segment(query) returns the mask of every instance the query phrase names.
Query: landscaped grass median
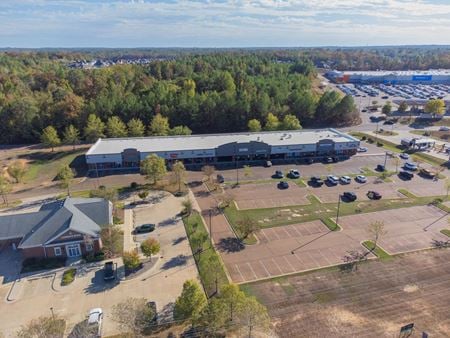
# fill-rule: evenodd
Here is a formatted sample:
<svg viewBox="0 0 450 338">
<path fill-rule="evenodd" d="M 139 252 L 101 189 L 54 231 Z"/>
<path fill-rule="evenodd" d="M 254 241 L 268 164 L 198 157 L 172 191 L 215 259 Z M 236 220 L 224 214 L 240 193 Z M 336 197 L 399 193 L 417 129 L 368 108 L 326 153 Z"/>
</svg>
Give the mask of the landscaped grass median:
<svg viewBox="0 0 450 338">
<path fill-rule="evenodd" d="M 321 221 L 328 227 L 330 231 L 339 231 L 341 229 L 339 225 L 332 219 L 328 217 L 324 217 L 326 218 L 322 218 Z"/>
<path fill-rule="evenodd" d="M 310 221 L 336 217 L 337 211 L 337 203 L 321 203 L 313 197 L 308 196 L 308 200 L 313 204 L 305 205 L 299 205 L 283 207 L 256 209 L 237 210 L 234 204 L 232 204 L 224 210 L 229 221 L 233 226 L 242 218 L 249 217 L 256 221 L 260 221 L 262 227 L 265 228 L 305 222 Z M 358 201 L 350 203 L 340 203 L 340 216 L 350 215 L 402 208 L 407 207 L 426 205 L 433 203 L 439 198 L 444 198 L 441 196 L 417 197 L 411 194 L 407 198 L 397 199 L 385 199 L 374 201 Z"/>
<path fill-rule="evenodd" d="M 445 235 L 449 237 L 450 237 L 450 230 L 448 229 L 442 229 L 440 232 Z"/>
<path fill-rule="evenodd" d="M 225 271 L 225 269 L 219 256 L 215 250 L 210 246 L 210 238 L 203 221 L 200 215 L 196 211 L 189 216 L 182 217 L 186 231 L 193 253 L 204 289 L 208 296 L 210 296 L 214 294 L 216 290 L 216 280 L 218 289 L 224 284 L 228 284 L 228 280 Z"/>
<path fill-rule="evenodd" d="M 370 240 L 366 240 L 361 244 L 374 254 L 381 260 L 385 260 L 390 259 L 393 257 L 390 255 L 385 251 L 377 245 L 376 248 L 374 242 Z"/>
<path fill-rule="evenodd" d="M 75 278 L 76 272 L 76 268 L 71 268 L 65 271 L 64 272 L 62 277 L 61 284 L 63 286 L 65 286 L 73 282 Z"/>
</svg>

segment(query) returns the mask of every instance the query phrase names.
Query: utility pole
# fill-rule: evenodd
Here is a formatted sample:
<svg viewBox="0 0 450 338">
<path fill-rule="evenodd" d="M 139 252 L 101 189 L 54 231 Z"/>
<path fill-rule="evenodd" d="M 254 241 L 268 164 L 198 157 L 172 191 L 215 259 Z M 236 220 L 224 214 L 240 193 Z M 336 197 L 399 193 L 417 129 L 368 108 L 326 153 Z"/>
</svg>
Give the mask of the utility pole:
<svg viewBox="0 0 450 338">
<path fill-rule="evenodd" d="M 52 316 L 53 321 L 55 318 L 54 314 L 53 307 L 50 307 L 50 309 Z"/>
<path fill-rule="evenodd" d="M 338 225 L 339 217 L 340 208 L 341 198 L 341 194 L 338 194 L 338 199 L 337 212 L 336 221 L 336 225 Z"/>
<path fill-rule="evenodd" d="M 388 154 L 388 153 L 386 150 L 385 154 L 384 167 L 386 171 L 387 158 Z"/>
</svg>

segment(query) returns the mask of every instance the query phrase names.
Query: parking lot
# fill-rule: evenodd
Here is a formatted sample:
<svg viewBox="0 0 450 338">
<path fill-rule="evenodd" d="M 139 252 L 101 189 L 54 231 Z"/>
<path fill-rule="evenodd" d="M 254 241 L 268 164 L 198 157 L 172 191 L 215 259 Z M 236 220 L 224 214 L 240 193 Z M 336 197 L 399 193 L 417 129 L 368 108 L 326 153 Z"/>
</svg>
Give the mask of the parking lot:
<svg viewBox="0 0 450 338">
<path fill-rule="evenodd" d="M 367 226 L 374 221 L 384 221 L 387 232 L 379 241 L 380 246 L 390 254 L 394 254 L 428 248 L 433 246 L 433 240 L 447 240 L 446 236 L 438 232 L 447 226 L 447 214 L 438 208 L 431 206 L 419 206 L 341 217 L 339 223 L 342 227 L 342 231 L 330 231 L 320 220 L 309 222 L 264 229 L 257 235 L 259 243 L 255 245 L 245 247 L 243 251 L 222 253 L 225 264 L 234 282 L 241 283 L 330 266 L 342 263 L 345 255 L 350 251 L 368 252 L 360 243 L 365 240 L 372 239 Z"/>
<path fill-rule="evenodd" d="M 227 191 L 233 196 L 239 209 L 252 209 L 267 208 L 309 204 L 304 188 L 301 188 L 294 183 L 289 184 L 289 189 L 281 190 L 277 187 L 276 180 L 272 183 L 250 184 L 241 185 L 235 188 L 227 187 Z"/>
</svg>

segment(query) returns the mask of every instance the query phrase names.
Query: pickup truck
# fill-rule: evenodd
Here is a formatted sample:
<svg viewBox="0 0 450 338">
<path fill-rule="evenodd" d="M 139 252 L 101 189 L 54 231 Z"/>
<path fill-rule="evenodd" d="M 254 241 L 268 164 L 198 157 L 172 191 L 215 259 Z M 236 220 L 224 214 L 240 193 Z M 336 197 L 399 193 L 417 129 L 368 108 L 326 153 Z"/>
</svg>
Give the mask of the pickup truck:
<svg viewBox="0 0 450 338">
<path fill-rule="evenodd" d="M 104 280 L 106 281 L 115 279 L 115 267 L 113 262 L 111 261 L 107 261 L 109 262 L 105 262 L 104 267 Z"/>
</svg>

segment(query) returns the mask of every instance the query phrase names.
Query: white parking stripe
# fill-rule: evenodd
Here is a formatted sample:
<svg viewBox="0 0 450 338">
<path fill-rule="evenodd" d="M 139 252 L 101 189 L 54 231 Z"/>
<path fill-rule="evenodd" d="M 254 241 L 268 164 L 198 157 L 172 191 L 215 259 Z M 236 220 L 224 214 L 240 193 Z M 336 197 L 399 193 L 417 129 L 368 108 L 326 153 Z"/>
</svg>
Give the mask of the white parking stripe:
<svg viewBox="0 0 450 338">
<path fill-rule="evenodd" d="M 246 279 L 245 279 L 240 271 L 240 270 L 237 264 L 235 264 L 236 269 L 241 277 L 242 279 L 242 281 L 246 281 Z"/>
<path fill-rule="evenodd" d="M 249 266 L 254 275 L 255 279 L 257 279 L 258 278 L 251 265 L 249 262 L 245 263 Z"/>
<path fill-rule="evenodd" d="M 267 274 L 267 276 L 270 276 L 271 275 L 262 261 L 259 261 L 260 264 L 263 268 Z"/>
</svg>

